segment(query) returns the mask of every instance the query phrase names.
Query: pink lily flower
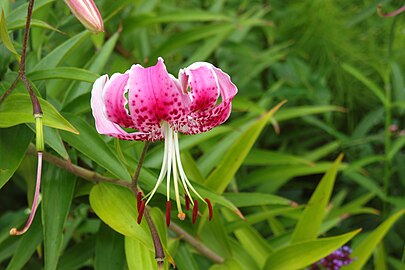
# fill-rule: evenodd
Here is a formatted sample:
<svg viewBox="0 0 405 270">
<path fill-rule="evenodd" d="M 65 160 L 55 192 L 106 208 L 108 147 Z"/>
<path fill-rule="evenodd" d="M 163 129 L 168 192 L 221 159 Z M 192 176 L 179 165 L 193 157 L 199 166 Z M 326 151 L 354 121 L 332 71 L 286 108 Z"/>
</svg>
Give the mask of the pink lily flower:
<svg viewBox="0 0 405 270">
<path fill-rule="evenodd" d="M 100 32 L 104 32 L 104 26 L 102 18 L 98 9 L 93 0 L 65 0 L 66 5 L 67 5 L 75 17 L 89 30 L 96 33 Z"/>
<path fill-rule="evenodd" d="M 188 67 L 179 71 L 178 79 L 167 72 L 163 59 L 159 58 L 155 66 L 145 68 L 140 65 L 134 65 L 124 74 L 114 73 L 109 80 L 108 75 L 104 75 L 95 81 L 92 91 L 91 106 L 97 130 L 100 134 L 104 134 L 126 140 L 154 141 L 164 139 L 165 143 L 162 167 L 155 186 L 151 192 L 143 197 L 138 193 L 138 222 L 140 223 L 144 209 L 151 199 L 162 182 L 166 177 L 167 183 L 166 224 L 170 225 L 170 185 L 173 175 L 174 189 L 179 219 L 184 220 L 185 216 L 180 201 L 179 185 L 181 184 L 184 190 L 186 211 L 190 209 L 190 202 L 193 206 L 192 222 L 194 223 L 198 214 L 198 200 L 193 200 L 192 194 L 208 205 L 210 221 L 213 214 L 210 199 L 203 199 L 191 184 L 185 173 L 181 162 L 178 138 L 178 132 L 189 135 L 208 131 L 227 120 L 231 112 L 231 101 L 237 92 L 237 88 L 226 73 L 209 63 L 203 62 L 194 63 Z M 122 127 L 138 130 L 131 133 L 126 132 Z"/>
</svg>

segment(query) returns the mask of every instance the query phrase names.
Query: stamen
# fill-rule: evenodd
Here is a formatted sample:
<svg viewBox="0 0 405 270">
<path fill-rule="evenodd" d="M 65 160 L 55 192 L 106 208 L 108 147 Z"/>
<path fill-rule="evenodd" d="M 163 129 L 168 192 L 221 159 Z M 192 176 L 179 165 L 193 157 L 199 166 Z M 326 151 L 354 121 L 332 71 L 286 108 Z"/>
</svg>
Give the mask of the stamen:
<svg viewBox="0 0 405 270">
<path fill-rule="evenodd" d="M 196 221 L 198 213 L 198 201 L 196 200 L 194 200 L 194 203 L 192 217 L 192 223 L 193 225 Z"/>
<path fill-rule="evenodd" d="M 137 197 L 137 207 L 138 213 L 140 208 L 142 197 L 142 193 L 140 192 L 138 192 Z"/>
<path fill-rule="evenodd" d="M 209 214 L 209 221 L 211 221 L 213 216 L 213 210 L 210 200 L 207 198 L 205 198 L 205 200 L 208 206 Z"/>
<path fill-rule="evenodd" d="M 30 227 L 35 215 L 37 209 L 41 183 L 42 165 L 42 152 L 38 152 L 38 161 L 37 174 L 36 185 L 32 207 L 29 218 L 28 219 L 26 224 L 22 230 L 17 230 L 17 228 L 12 228 L 9 233 L 11 235 L 21 235 L 25 233 Z"/>
<path fill-rule="evenodd" d="M 185 196 L 185 206 L 187 211 L 190 210 L 190 199 L 188 195 L 186 193 Z"/>
<path fill-rule="evenodd" d="M 172 202 L 168 201 L 166 203 L 166 225 L 169 226 L 170 224 L 170 215 L 171 207 L 171 203 Z"/>
<path fill-rule="evenodd" d="M 141 223 L 145 208 L 146 201 L 144 199 L 143 201 L 142 199 L 141 204 L 139 208 L 137 222 L 139 224 Z"/>
</svg>

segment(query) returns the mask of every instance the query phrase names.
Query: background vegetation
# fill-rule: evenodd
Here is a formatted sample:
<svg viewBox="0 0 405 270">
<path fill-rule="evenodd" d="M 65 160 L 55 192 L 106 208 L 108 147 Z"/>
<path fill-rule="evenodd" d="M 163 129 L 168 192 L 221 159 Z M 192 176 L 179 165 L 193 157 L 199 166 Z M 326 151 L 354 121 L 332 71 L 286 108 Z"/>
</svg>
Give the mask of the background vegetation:
<svg viewBox="0 0 405 270">
<path fill-rule="evenodd" d="M 181 222 L 172 217 L 173 227 L 164 227 L 164 196 L 155 197 L 150 210 L 167 252 L 166 257 L 172 257 L 179 269 L 303 269 L 349 241 L 355 262 L 346 269 L 404 269 L 404 247 L 405 171 L 405 78 L 405 15 L 388 18 L 379 17 L 376 11 L 377 1 L 335 1 L 313 0 L 287 1 L 173 1 L 97 1 L 106 29 L 106 33 L 95 35 L 87 32 L 71 14 L 63 1 L 36 0 L 27 56 L 27 76 L 44 100 L 44 118 L 55 114 L 45 131 L 46 153 L 50 155 L 44 165 L 41 206 L 33 225 L 25 236 L 8 237 L 9 228 L 23 225 L 27 217 L 26 209 L 32 198 L 36 172 L 34 125 L 24 122 L 33 122 L 30 102 L 22 82 L 0 107 L 0 269 L 81 269 L 85 267 L 99 269 L 150 269 L 156 265 L 147 224 L 136 225 L 135 197 L 126 189 L 113 184 L 97 183 L 92 177 L 69 173 L 68 162 L 107 177 L 130 181 L 143 147 L 143 142 L 121 141 L 97 134 L 90 110 L 90 92 L 92 83 L 99 75 L 125 71 L 134 63 L 154 66 L 158 56 L 162 56 L 171 74 L 195 61 L 209 61 L 228 73 L 240 91 L 234 100 L 232 117 L 225 124 L 205 134 L 181 137 L 182 157 L 187 173 L 203 193 L 215 202 L 214 220 L 209 223 L 203 216 L 195 226 L 188 220 Z M 0 42 L 0 93 L 4 93 L 16 77 L 28 2 L 0 0 L 7 21 L 1 35 L 7 33 L 14 43 L 16 54 L 7 49 L 4 42 Z M 140 186 L 147 191 L 155 182 L 160 166 L 163 142 L 156 142 L 150 147 L 140 178 Z M 391 11 L 403 5 L 403 1 L 382 1 L 384 11 Z M 217 256 L 216 260 L 192 245 L 195 240 Z M 289 100 L 273 116 L 267 112 L 282 100 Z M 236 206 L 247 219 L 242 221 L 235 213 Z M 57 167 L 55 157 L 62 162 L 64 169 Z M 69 124 L 79 131 L 79 135 L 66 130 L 74 130 Z"/>
</svg>

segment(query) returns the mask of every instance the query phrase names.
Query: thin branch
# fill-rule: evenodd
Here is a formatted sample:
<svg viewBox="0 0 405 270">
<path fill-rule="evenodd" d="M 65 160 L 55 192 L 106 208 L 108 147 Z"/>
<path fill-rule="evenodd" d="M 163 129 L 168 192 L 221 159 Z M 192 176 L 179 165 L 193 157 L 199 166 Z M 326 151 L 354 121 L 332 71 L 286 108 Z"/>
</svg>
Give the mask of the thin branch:
<svg viewBox="0 0 405 270">
<path fill-rule="evenodd" d="M 141 155 L 139 159 L 137 167 L 132 181 L 132 187 L 133 189 L 137 189 L 137 186 L 140 173 L 142 166 L 143 163 L 149 146 L 150 145 L 150 141 L 146 141 L 143 148 Z M 135 192 L 135 194 L 136 196 L 138 192 Z"/>
<path fill-rule="evenodd" d="M 151 233 L 154 245 L 155 251 L 155 258 L 157 262 L 158 266 L 159 270 L 160 269 L 165 266 L 164 265 L 164 259 L 165 257 L 163 247 L 155 225 L 147 209 L 145 209 L 144 215 L 146 219 L 149 229 Z M 137 196 L 139 191 L 137 186 L 142 165 L 146 156 L 147 151 L 150 144 L 150 142 L 146 140 L 140 157 L 138 163 L 132 182 L 130 187 L 132 190 L 135 196 Z"/>
<path fill-rule="evenodd" d="M 169 228 L 174 232 L 180 236 L 188 243 L 193 247 L 201 254 L 203 255 L 215 263 L 220 264 L 224 263 L 224 258 L 223 258 L 199 241 L 197 240 L 191 235 L 184 230 L 179 226 L 172 222 L 171 221 Z"/>
<path fill-rule="evenodd" d="M 59 158 L 51 154 L 44 152 L 43 155 L 43 159 L 48 162 L 53 164 L 58 167 L 70 172 L 86 180 L 97 183 L 98 182 L 104 182 L 111 183 L 129 188 L 131 187 L 131 183 L 123 180 L 106 177 L 99 174 L 95 172 L 73 164 L 69 161 Z M 30 144 L 26 153 L 35 157 L 37 154 L 35 146 L 32 144 Z"/>
<path fill-rule="evenodd" d="M 35 0 L 30 0 L 28 5 L 26 22 L 25 29 L 22 46 L 22 50 L 20 63 L 17 77 L 13 83 L 0 98 L 0 105 L 4 101 L 7 96 L 14 90 L 18 83 L 19 79 L 22 79 L 30 95 L 33 109 L 33 116 L 37 117 L 42 115 L 42 110 L 39 101 L 37 97 L 33 91 L 31 86 L 25 74 L 26 54 L 30 28 L 32 16 L 33 8 Z"/>
</svg>

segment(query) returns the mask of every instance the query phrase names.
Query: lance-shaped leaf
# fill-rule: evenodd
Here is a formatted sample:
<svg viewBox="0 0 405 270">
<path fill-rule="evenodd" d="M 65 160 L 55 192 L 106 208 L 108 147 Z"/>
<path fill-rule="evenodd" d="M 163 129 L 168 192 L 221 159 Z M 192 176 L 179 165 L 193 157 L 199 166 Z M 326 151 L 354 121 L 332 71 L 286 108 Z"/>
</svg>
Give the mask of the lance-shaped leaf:
<svg viewBox="0 0 405 270">
<path fill-rule="evenodd" d="M 222 193 L 230 182 L 238 169 L 239 169 L 247 155 L 259 136 L 261 132 L 275 112 L 286 102 L 284 101 L 275 106 L 274 108 L 262 116 L 240 135 L 240 136 L 232 145 L 216 168 L 209 176 L 205 182 L 207 186 L 220 193 Z"/>
<path fill-rule="evenodd" d="M 31 100 L 28 94 L 17 93 L 9 96 L 4 101 L 0 107 L 0 128 L 14 126 L 23 123 L 34 123 L 35 121 L 32 111 L 32 105 Z M 79 133 L 74 126 L 69 123 L 50 103 L 43 99 L 39 98 L 43 113 L 43 124 L 47 126 L 67 131 L 78 134 Z"/>
<path fill-rule="evenodd" d="M 334 184 L 339 166 L 344 155 L 340 155 L 336 160 L 332 166 L 327 172 L 321 180 L 306 207 L 304 211 L 301 215 L 292 236 L 291 243 L 296 243 L 304 241 L 312 240 L 316 239 L 320 231 L 321 225 L 325 215 L 327 205 L 330 199 Z"/>
<path fill-rule="evenodd" d="M 90 202 L 91 206 L 98 216 L 108 225 L 116 231 L 126 236 L 136 239 L 150 250 L 153 251 L 153 243 L 145 220 L 139 225 L 137 222 L 138 211 L 136 206 L 137 204 L 135 196 L 129 189 L 112 184 L 100 183 L 93 187 L 90 194 Z"/>
<path fill-rule="evenodd" d="M 360 230 L 360 229 L 343 235 L 315 240 L 306 241 L 286 246 L 272 253 L 268 258 L 264 269 L 270 270 L 287 269 L 301 269 L 325 257 L 343 245 L 355 236 Z"/>
<path fill-rule="evenodd" d="M 404 214 L 405 214 L 405 210 L 401 210 L 394 214 L 384 222 L 365 238 L 358 246 L 353 249 L 352 258 L 357 258 L 352 262 L 353 263 L 349 265 L 344 269 L 353 270 L 362 269 L 367 262 L 374 250 L 397 220 Z"/>
</svg>

